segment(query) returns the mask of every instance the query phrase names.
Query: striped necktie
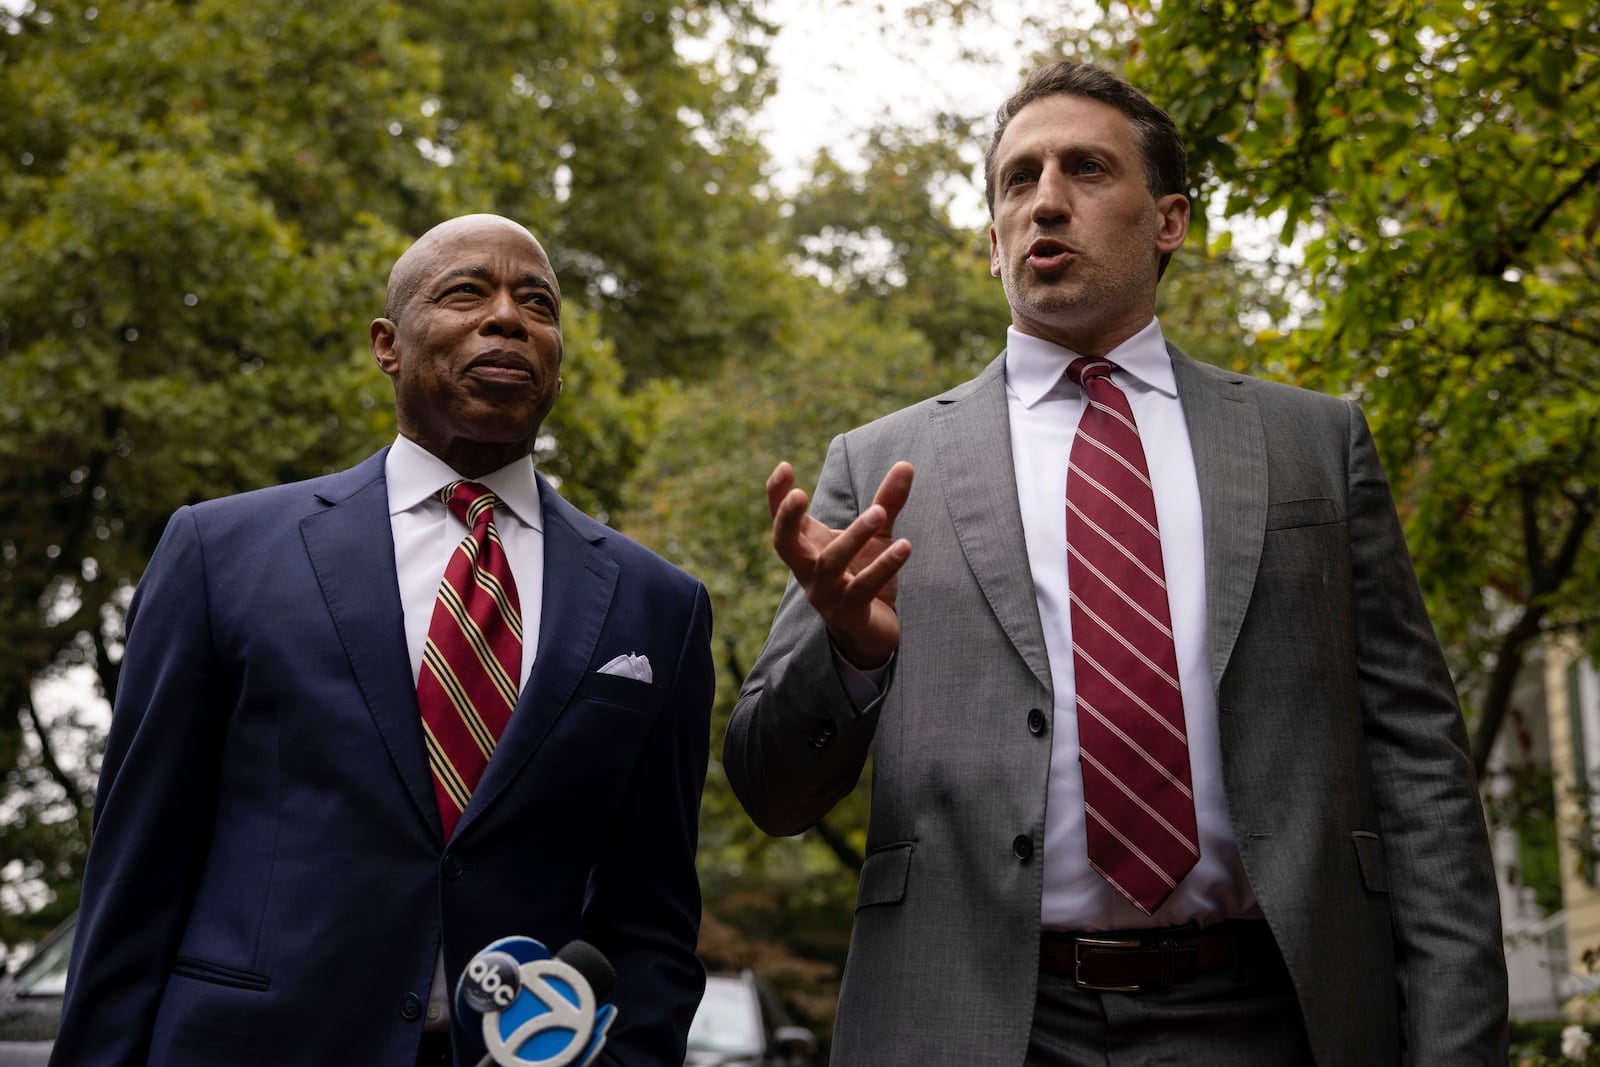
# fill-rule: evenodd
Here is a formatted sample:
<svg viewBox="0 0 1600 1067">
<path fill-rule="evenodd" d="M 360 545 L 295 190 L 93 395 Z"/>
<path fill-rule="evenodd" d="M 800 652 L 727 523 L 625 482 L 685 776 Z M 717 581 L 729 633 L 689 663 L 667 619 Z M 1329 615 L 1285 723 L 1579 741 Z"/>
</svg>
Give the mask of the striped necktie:
<svg viewBox="0 0 1600 1067">
<path fill-rule="evenodd" d="M 1155 912 L 1199 858 L 1185 722 L 1154 500 L 1143 448 L 1127 397 L 1109 378 L 1113 365 L 1102 359 L 1079 358 L 1070 365 L 1068 375 L 1083 388 L 1087 403 L 1071 450 L 1066 490 L 1068 577 L 1088 855 L 1092 867 L 1147 914 Z"/>
<path fill-rule="evenodd" d="M 457 547 L 446 568 L 431 621 L 418 682 L 418 700 L 445 838 L 449 841 L 516 704 L 520 684 L 522 631 L 519 600 L 507 558 L 491 516 L 499 498 L 481 485 L 456 480 L 439 491 L 438 498 L 471 530 Z"/>
</svg>

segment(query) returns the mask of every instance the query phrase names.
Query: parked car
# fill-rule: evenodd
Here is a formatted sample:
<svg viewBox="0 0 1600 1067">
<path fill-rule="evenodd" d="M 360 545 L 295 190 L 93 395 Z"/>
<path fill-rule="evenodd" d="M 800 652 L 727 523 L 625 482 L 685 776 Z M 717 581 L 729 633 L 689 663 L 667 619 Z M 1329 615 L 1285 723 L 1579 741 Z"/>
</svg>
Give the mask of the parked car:
<svg viewBox="0 0 1600 1067">
<path fill-rule="evenodd" d="M 48 1061 L 59 1021 L 75 924 L 75 916 L 62 924 L 39 943 L 34 952 L 14 974 L 0 974 L 0 1067 L 43 1067 Z"/>
<path fill-rule="evenodd" d="M 790 1025 L 771 989 L 748 970 L 738 975 L 709 975 L 706 993 L 690 1029 L 686 1067 L 813 1067 L 817 1044 L 810 1030 Z M 44 1067 L 49 1058 L 60 1016 L 76 917 L 68 920 L 40 942 L 32 956 L 12 975 L 0 975 L 0 1067 Z"/>
<path fill-rule="evenodd" d="M 689 1031 L 686 1067 L 812 1067 L 818 1044 L 810 1030 L 792 1025 L 772 989 L 748 969 L 736 975 L 709 974 L 705 994 Z"/>
</svg>

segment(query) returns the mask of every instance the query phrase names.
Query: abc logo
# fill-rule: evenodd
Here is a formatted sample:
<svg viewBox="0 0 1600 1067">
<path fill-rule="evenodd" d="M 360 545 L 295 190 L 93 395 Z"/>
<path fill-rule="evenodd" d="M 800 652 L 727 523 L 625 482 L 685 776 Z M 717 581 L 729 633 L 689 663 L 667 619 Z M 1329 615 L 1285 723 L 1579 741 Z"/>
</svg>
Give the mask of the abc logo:
<svg viewBox="0 0 1600 1067">
<path fill-rule="evenodd" d="M 593 1063 L 617 1014 L 614 1005 L 601 1004 L 588 975 L 562 958 L 555 958 L 541 942 L 521 936 L 498 939 L 473 958 L 457 983 L 455 1005 L 457 1017 L 465 1027 L 473 1015 L 479 1016 L 488 1058 L 481 1063 L 537 1067 L 579 1067 Z M 599 952 L 583 942 L 572 942 L 562 954 L 575 953 L 579 962 L 588 963 L 608 993 L 615 974 Z"/>
<path fill-rule="evenodd" d="M 517 960 L 507 953 L 500 951 L 491 951 L 480 954 L 472 960 L 463 976 L 460 988 L 461 996 L 472 1009 L 483 1014 L 504 1010 L 514 1003 L 522 989 L 521 969 Z"/>
</svg>

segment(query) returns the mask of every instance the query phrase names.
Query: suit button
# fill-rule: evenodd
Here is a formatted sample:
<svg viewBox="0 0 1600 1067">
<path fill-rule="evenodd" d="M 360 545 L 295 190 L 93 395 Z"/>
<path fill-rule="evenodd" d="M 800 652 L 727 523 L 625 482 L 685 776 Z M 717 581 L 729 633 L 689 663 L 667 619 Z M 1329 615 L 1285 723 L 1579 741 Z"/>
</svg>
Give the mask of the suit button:
<svg viewBox="0 0 1600 1067">
<path fill-rule="evenodd" d="M 1027 861 L 1032 857 L 1034 847 L 1031 838 L 1026 835 L 1018 835 L 1013 842 L 1013 853 L 1020 861 Z"/>
<path fill-rule="evenodd" d="M 464 869 L 464 865 L 457 855 L 452 854 L 446 857 L 443 866 L 443 872 L 448 879 L 458 879 L 462 874 Z"/>
<path fill-rule="evenodd" d="M 1028 713 L 1027 720 L 1028 728 L 1033 735 L 1043 735 L 1047 724 L 1045 715 L 1040 708 L 1032 708 Z"/>
<path fill-rule="evenodd" d="M 422 1006 L 420 998 L 414 993 L 408 993 L 402 998 L 400 1010 L 402 1018 L 408 1021 L 414 1021 L 422 1015 Z"/>
<path fill-rule="evenodd" d="M 823 717 L 817 720 L 808 742 L 815 748 L 820 749 L 825 747 L 836 733 L 836 728 L 831 720 Z"/>
</svg>

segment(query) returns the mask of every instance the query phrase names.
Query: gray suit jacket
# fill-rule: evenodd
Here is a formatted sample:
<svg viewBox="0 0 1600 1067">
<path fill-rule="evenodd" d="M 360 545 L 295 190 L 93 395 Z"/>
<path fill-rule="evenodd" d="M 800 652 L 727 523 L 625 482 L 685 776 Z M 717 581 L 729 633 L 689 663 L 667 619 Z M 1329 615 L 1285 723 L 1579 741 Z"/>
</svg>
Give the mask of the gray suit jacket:
<svg viewBox="0 0 1600 1067">
<path fill-rule="evenodd" d="M 1492 863 L 1454 690 L 1417 587 L 1390 493 L 1363 417 L 1353 403 L 1204 366 L 1171 349 L 1203 502 L 1208 623 L 1226 795 L 1248 878 L 1289 967 L 1319 1064 L 1505 1064 L 1506 980 Z M 1031 709 L 1052 713 L 1052 686 L 1016 497 L 1001 357 L 971 382 L 834 439 L 812 505 L 821 521 L 842 527 L 867 505 L 889 465 L 910 460 L 917 481 L 894 530 L 914 545 L 898 587 L 902 642 L 886 694 L 859 714 L 842 691 L 821 623 L 792 581 L 728 726 L 723 759 L 730 781 L 756 824 L 774 835 L 803 832 L 855 786 L 871 747 L 874 763 L 869 841 L 833 1043 L 835 1064 L 1023 1064 L 1036 988 L 1049 734 L 1029 731 Z"/>
</svg>

